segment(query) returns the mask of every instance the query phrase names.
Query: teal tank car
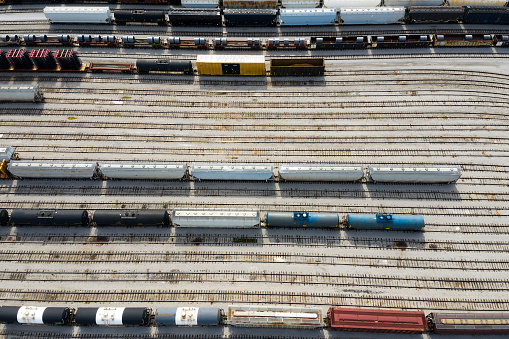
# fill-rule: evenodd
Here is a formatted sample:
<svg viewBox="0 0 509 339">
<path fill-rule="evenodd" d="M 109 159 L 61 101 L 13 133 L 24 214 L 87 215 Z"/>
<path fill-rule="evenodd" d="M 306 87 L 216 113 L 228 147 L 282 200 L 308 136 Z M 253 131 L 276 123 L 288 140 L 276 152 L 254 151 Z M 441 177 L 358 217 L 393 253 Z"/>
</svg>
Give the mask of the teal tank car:
<svg viewBox="0 0 509 339">
<path fill-rule="evenodd" d="M 299 228 L 303 227 L 314 228 L 335 228 L 339 227 L 339 216 L 335 213 L 319 213 L 302 211 L 304 212 L 269 212 L 267 215 L 267 227 L 276 227 Z"/>
<path fill-rule="evenodd" d="M 398 230 L 421 231 L 425 228 L 424 217 L 421 215 L 402 215 L 384 214 L 378 213 L 380 214 L 347 214 L 346 219 L 346 224 L 347 228 L 355 229 L 386 230 Z"/>
</svg>

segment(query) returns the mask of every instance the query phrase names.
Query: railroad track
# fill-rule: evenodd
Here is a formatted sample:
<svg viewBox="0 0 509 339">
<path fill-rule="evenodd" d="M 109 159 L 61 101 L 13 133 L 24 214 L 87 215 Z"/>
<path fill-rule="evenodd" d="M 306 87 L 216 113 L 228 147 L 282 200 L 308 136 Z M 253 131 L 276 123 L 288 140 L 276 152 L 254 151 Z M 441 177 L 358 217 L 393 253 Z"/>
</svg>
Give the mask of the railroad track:
<svg viewBox="0 0 509 339">
<path fill-rule="evenodd" d="M 202 119 L 212 119 L 216 120 L 225 119 L 250 120 L 254 119 L 261 120 L 279 120 L 283 119 L 300 120 L 343 120 L 362 119 L 366 120 L 393 119 L 407 120 L 408 119 L 440 119 L 446 117 L 450 119 L 480 120 L 495 123 L 499 121 L 509 120 L 509 113 L 499 112 L 490 112 L 482 113 L 467 111 L 463 112 L 459 111 L 442 111 L 438 110 L 431 112 L 389 112 L 385 113 L 369 111 L 355 112 L 306 112 L 292 111 L 282 114 L 278 112 L 257 111 L 247 112 L 202 111 L 198 110 L 194 111 L 183 111 L 167 109 L 159 111 L 155 109 L 150 111 L 143 111 L 128 109 L 116 109 L 113 107 L 103 107 L 99 109 L 63 109 L 53 108 L 49 109 L 45 108 L 24 108 L 18 107 L 0 108 L 0 114 L 4 116 L 8 115 L 31 116 L 58 116 L 109 117 L 154 118 L 160 117 L 178 119 L 185 118 Z"/>
<path fill-rule="evenodd" d="M 312 210 L 320 212 L 331 212 L 343 214 L 348 213 L 379 213 L 381 209 L 389 209 L 394 214 L 412 214 L 427 215 L 437 217 L 441 216 L 454 217 L 500 217 L 506 215 L 506 210 L 492 206 L 466 206 L 462 204 L 455 206 L 425 206 L 403 207 L 382 207 L 378 204 L 370 206 L 364 204 L 356 205 L 352 204 L 339 206 L 335 200 L 330 203 L 314 203 Z M 123 202 L 115 201 L 89 202 L 82 198 L 79 202 L 62 201 L 58 202 L 35 201 L 27 196 L 14 197 L 6 196 L 2 204 L 2 208 L 12 209 L 17 208 L 34 208 L 34 204 L 41 209 L 87 209 L 91 210 L 104 209 L 166 209 L 176 206 L 182 206 L 183 202 L 182 198 L 172 200 L 164 198 L 164 202 L 151 200 L 147 196 L 144 203 L 140 203 L 138 198 L 127 197 Z M 249 203 L 234 201 L 220 203 L 203 200 L 201 201 L 185 201 L 186 208 L 233 209 L 257 209 L 267 211 L 298 211 L 303 209 L 303 204 L 291 202 L 284 203 L 264 202 Z M 50 195 L 55 197 L 55 191 Z"/>
<path fill-rule="evenodd" d="M 110 251 L 106 252 L 92 251 L 33 251 L 1 250 L 0 255 L 0 262 L 23 264 L 38 264 L 57 263 L 61 265 L 76 265 L 89 263 L 96 265 L 106 265 L 127 263 L 141 265 L 167 263 L 203 263 L 226 264 L 235 263 L 248 263 L 279 264 L 287 265 L 294 264 L 316 266 L 353 266 L 407 269 L 429 269 L 463 271 L 509 271 L 509 260 L 493 260 L 440 259 L 425 257 L 416 257 L 412 258 L 402 257 L 397 253 L 392 257 L 359 254 L 351 255 L 344 253 L 337 255 L 312 254 L 294 252 L 290 254 L 286 251 L 275 253 L 237 252 L 231 251 L 227 252 L 205 251 L 168 251 L 162 252 Z M 394 249 L 398 252 L 402 249 Z M 333 306 L 336 303 L 328 303 Z"/>
<path fill-rule="evenodd" d="M 319 199 L 323 198 L 346 199 L 364 199 L 368 196 L 375 200 L 407 200 L 430 201 L 474 201 L 505 202 L 509 201 L 509 193 L 494 193 L 490 191 L 481 192 L 471 191 L 462 192 L 452 191 L 422 190 L 409 191 L 405 189 L 398 190 L 380 189 L 370 186 L 367 191 L 362 187 L 358 188 L 346 187 L 330 187 L 324 182 L 321 187 L 313 188 L 280 185 L 278 189 L 272 184 L 258 185 L 258 188 L 252 187 L 227 188 L 215 187 L 194 183 L 196 187 L 192 188 L 187 184 L 173 186 L 169 184 L 162 187 L 144 187 L 139 185 L 131 186 L 125 184 L 118 187 L 102 187 L 102 181 L 98 181 L 94 186 L 85 185 L 67 186 L 50 184 L 45 185 L 40 183 L 35 185 L 19 183 L 15 186 L 4 185 L 0 190 L 0 194 L 10 195 L 9 197 L 31 195 L 52 195 L 56 193 L 60 196 L 72 195 L 87 196 L 146 196 L 171 197 L 186 196 L 229 197 L 237 196 L 242 197 L 274 197 Z M 497 184 L 506 187 L 502 180 L 498 180 Z M 479 185 L 485 186 L 485 182 Z M 497 181 L 493 180 L 495 186 Z"/>
<path fill-rule="evenodd" d="M 436 137 L 431 135 L 424 137 L 406 137 L 401 136 L 373 137 L 362 136 L 356 137 L 326 137 L 306 136 L 294 137 L 288 136 L 280 137 L 259 135 L 261 136 L 197 136 L 189 135 L 169 136 L 153 135 L 99 134 L 77 133 L 73 134 L 69 133 L 32 133 L 22 132 L 14 133 L 3 134 L 3 139 L 7 141 L 38 140 L 81 141 L 83 142 L 88 141 L 107 142 L 111 141 L 132 142 L 136 142 L 140 141 L 147 142 L 172 143 L 172 142 L 185 143 L 222 143 L 251 144 L 256 143 L 260 145 L 285 144 L 297 145 L 300 144 L 319 144 L 342 143 L 367 145 L 372 144 L 390 143 L 395 144 L 399 143 L 406 144 L 473 144 L 471 136 L 459 137 L 461 136 Z M 475 144 L 482 145 L 492 145 L 496 144 L 501 146 L 509 144 L 509 138 L 499 137 L 480 137 L 475 139 Z"/>
<path fill-rule="evenodd" d="M 477 299 L 417 297 L 412 298 L 383 296 L 361 296 L 357 293 L 315 293 L 283 292 L 275 293 L 263 291 L 250 291 L 194 290 L 121 290 L 66 291 L 56 290 L 37 290 L 31 291 L 8 289 L 1 289 L 0 294 L 0 300 L 7 301 L 42 302 L 47 304 L 56 303 L 113 303 L 118 302 L 141 303 L 145 304 L 166 302 L 183 303 L 189 302 L 214 303 L 240 303 L 272 305 L 282 304 L 289 305 L 326 306 L 334 305 L 340 307 L 350 306 L 363 307 L 391 308 L 414 310 L 431 309 L 437 310 L 504 311 L 509 307 L 509 299 L 487 299 L 481 298 Z"/>
<path fill-rule="evenodd" d="M 303 93 L 294 91 L 280 91 L 276 92 L 264 91 L 253 93 L 253 91 L 205 91 L 185 90 L 176 91 L 170 90 L 140 89 L 117 89 L 90 87 L 68 88 L 51 88 L 43 87 L 41 90 L 45 97 L 46 101 L 70 94 L 109 95 L 121 95 L 123 99 L 129 102 L 132 98 L 127 96 L 134 95 L 161 97 L 167 98 L 176 96 L 193 97 L 213 96 L 217 100 L 222 97 L 235 98 L 247 98 L 251 97 L 262 98 L 295 98 L 304 99 Z M 422 88 L 416 88 L 412 91 L 408 91 L 403 89 L 393 89 L 381 90 L 367 89 L 360 91 L 356 91 L 356 95 L 362 97 L 374 96 L 378 97 L 389 98 L 405 96 L 418 96 L 422 97 L 442 95 L 447 96 L 454 96 L 455 98 L 470 97 L 474 96 L 480 98 L 497 99 L 509 99 L 509 95 L 505 92 L 509 90 L 509 84 L 502 86 L 499 84 L 478 84 L 464 81 L 444 81 L 402 80 L 408 83 L 418 83 L 422 85 L 439 86 L 451 85 L 456 87 L 447 91 Z M 354 94 L 352 90 L 328 92 L 318 91 L 305 91 L 305 97 L 307 101 L 310 98 L 325 98 L 352 97 Z M 467 89 L 470 88 L 480 87 L 480 89 Z M 500 94 L 493 90 L 501 90 Z M 463 89 L 463 86 L 468 87 Z M 51 93 L 54 95 L 47 95 Z"/>
<path fill-rule="evenodd" d="M 317 30 L 316 27 L 303 28 L 287 27 L 253 27 L 249 30 L 233 27 L 200 27 L 182 26 L 177 27 L 152 25 L 141 25 L 131 24 L 127 26 L 107 25 L 83 25 L 73 28 L 69 25 L 50 25 L 45 19 L 35 21 L 17 21 L 9 22 L 8 26 L 0 25 L 0 34 L 92 34 L 147 35 L 151 36 L 155 35 L 189 37 L 260 37 L 265 38 L 283 36 L 299 37 L 326 36 L 376 35 L 387 35 L 406 34 L 410 35 L 429 34 L 450 34 L 454 33 L 473 34 L 509 34 L 509 29 L 503 25 L 488 29 L 484 28 L 473 28 L 469 27 L 464 29 L 452 28 L 448 25 L 433 25 L 433 27 L 417 27 L 401 26 L 396 29 L 386 29 L 378 30 L 371 28 L 362 29 L 358 27 L 338 26 L 325 27 L 321 30 Z M 24 27 L 31 27 L 30 30 Z"/>
<path fill-rule="evenodd" d="M 45 271 L 29 269 L 25 271 L 0 271 L 0 281 L 49 282 L 92 282 L 96 283 L 105 282 L 137 282 L 152 283 L 156 282 L 177 283 L 222 283 L 226 281 L 233 284 L 259 283 L 289 285 L 298 285 L 335 288 L 353 287 L 357 288 L 412 289 L 420 289 L 425 288 L 430 290 L 453 291 L 461 290 L 498 292 L 509 291 L 509 281 L 502 279 L 473 279 L 410 277 L 401 278 L 395 275 L 388 275 L 376 276 L 372 275 L 324 274 L 320 273 L 306 274 L 293 273 L 281 271 L 273 272 L 223 271 L 219 272 L 199 271 L 184 271 L 176 270 L 151 273 L 146 272 L 89 270 L 83 271 Z"/>
<path fill-rule="evenodd" d="M 223 233 L 218 229 L 212 229 L 210 233 L 199 234 L 190 229 L 174 229 L 170 231 L 165 228 L 157 228 L 161 231 L 154 234 L 154 227 L 147 227 L 148 230 L 137 228 L 132 229 L 135 233 L 115 234 L 98 228 L 100 235 L 96 236 L 85 234 L 90 228 L 83 228 L 77 233 L 69 233 L 69 227 L 52 227 L 45 233 L 23 232 L 27 229 L 19 226 L 14 235 L 9 227 L 4 234 L 0 234 L 0 243 L 7 244 L 82 244 L 155 244 L 174 246 L 223 246 L 270 247 L 274 248 L 281 247 L 348 248 L 379 249 L 383 248 L 414 251 L 453 252 L 462 251 L 465 247 L 467 252 L 499 252 L 504 250 L 509 244 L 502 241 L 444 241 L 428 239 L 415 239 L 416 233 L 402 233 L 400 238 L 375 238 L 367 236 L 356 237 L 366 232 L 362 231 L 348 230 L 348 235 L 340 235 L 342 229 L 323 229 L 315 230 L 315 234 L 309 235 L 307 230 L 299 229 L 266 229 L 267 235 L 262 235 L 261 231 L 256 229 L 244 230 L 240 233 Z M 501 224 L 462 225 L 454 226 L 450 224 L 426 224 L 426 233 L 485 234 L 505 234 L 506 227 Z M 53 233 L 55 228 L 68 230 L 63 233 Z"/>
</svg>

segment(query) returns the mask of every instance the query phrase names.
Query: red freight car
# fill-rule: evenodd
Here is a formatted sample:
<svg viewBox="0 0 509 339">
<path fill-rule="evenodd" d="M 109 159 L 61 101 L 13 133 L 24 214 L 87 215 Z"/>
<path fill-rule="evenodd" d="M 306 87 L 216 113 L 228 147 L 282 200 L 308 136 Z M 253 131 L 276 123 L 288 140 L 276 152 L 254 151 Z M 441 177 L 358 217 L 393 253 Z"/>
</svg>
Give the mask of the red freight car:
<svg viewBox="0 0 509 339">
<path fill-rule="evenodd" d="M 327 317 L 328 324 L 331 329 L 343 331 L 358 331 L 367 332 L 420 333 L 428 331 L 427 322 L 424 312 L 420 311 L 402 311 L 390 310 L 368 309 L 356 309 L 331 307 L 328 312 Z"/>
<path fill-rule="evenodd" d="M 431 313 L 428 317 L 435 333 L 442 334 L 482 334 L 486 335 L 493 334 L 509 334 L 509 313 Z"/>
</svg>

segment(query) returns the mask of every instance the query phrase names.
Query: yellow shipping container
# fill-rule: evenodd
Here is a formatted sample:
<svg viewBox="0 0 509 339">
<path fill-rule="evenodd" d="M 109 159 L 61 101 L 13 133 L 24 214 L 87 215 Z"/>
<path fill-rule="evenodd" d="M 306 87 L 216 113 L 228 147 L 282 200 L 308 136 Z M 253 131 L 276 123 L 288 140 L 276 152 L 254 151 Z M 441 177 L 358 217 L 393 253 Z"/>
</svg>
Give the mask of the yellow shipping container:
<svg viewBox="0 0 509 339">
<path fill-rule="evenodd" d="M 203 75 L 259 75 L 266 76 L 265 59 L 263 55 L 252 56 L 246 55 L 198 55 L 196 62 L 198 74 Z"/>
</svg>

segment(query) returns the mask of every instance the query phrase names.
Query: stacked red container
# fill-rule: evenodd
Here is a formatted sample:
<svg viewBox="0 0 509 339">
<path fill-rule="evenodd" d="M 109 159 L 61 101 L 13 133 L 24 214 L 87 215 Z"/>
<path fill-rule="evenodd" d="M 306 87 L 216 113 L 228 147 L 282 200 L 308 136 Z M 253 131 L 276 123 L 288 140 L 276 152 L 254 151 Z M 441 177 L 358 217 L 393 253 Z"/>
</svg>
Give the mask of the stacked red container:
<svg viewBox="0 0 509 339">
<path fill-rule="evenodd" d="M 10 49 L 7 54 L 6 57 L 11 63 L 14 67 L 16 69 L 32 69 L 33 67 L 33 63 L 25 49 Z"/>
<path fill-rule="evenodd" d="M 54 58 L 49 49 L 33 49 L 30 54 L 30 58 L 39 70 L 52 70 L 56 69 L 57 65 L 57 64 Z"/>
<path fill-rule="evenodd" d="M 60 49 L 55 52 L 55 58 L 58 62 L 60 65 L 62 70 L 78 70 L 81 68 L 82 64 L 76 52 L 72 49 Z"/>
</svg>

